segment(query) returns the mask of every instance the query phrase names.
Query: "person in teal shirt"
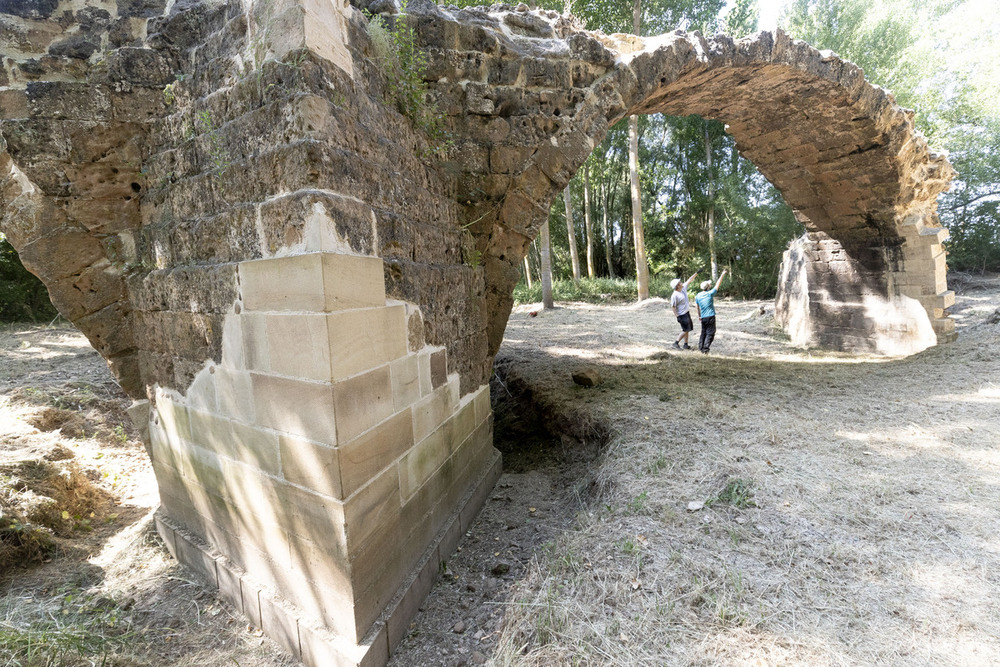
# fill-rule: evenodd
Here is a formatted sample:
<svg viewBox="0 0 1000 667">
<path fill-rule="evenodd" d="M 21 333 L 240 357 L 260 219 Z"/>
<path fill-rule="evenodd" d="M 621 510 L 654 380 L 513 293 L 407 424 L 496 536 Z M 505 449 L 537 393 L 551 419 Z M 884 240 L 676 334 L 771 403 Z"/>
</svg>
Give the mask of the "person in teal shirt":
<svg viewBox="0 0 1000 667">
<path fill-rule="evenodd" d="M 704 354 L 708 354 L 716 333 L 716 314 L 714 306 L 714 297 L 729 269 L 722 272 L 713 288 L 709 290 L 712 281 L 707 280 L 700 283 L 701 291 L 695 297 L 695 304 L 701 324 L 701 332 L 699 344 L 699 350 Z"/>
</svg>

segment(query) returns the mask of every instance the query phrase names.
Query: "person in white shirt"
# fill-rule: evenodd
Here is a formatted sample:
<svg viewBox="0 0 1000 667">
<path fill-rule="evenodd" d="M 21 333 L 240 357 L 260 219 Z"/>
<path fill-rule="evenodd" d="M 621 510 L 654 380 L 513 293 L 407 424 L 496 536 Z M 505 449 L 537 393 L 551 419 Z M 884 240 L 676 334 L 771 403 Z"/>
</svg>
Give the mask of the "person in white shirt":
<svg viewBox="0 0 1000 667">
<path fill-rule="evenodd" d="M 689 311 L 690 307 L 687 291 L 688 285 L 698 276 L 696 271 L 683 284 L 679 278 L 674 278 L 670 283 L 673 290 L 670 301 L 673 312 L 683 331 L 672 346 L 677 349 L 692 349 L 688 343 L 689 332 L 693 330 L 693 325 Z"/>
</svg>

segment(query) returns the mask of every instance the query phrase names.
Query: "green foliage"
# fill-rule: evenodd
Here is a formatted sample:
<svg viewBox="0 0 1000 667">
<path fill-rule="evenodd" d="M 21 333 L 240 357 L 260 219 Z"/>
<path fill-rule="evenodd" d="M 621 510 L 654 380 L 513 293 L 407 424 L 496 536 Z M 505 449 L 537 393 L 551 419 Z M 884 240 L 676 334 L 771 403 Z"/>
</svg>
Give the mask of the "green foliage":
<svg viewBox="0 0 1000 667">
<path fill-rule="evenodd" d="M 594 303 L 615 302 L 631 302 L 635 300 L 636 292 L 636 279 L 628 279 L 599 277 L 592 279 L 583 277 L 577 285 L 571 279 L 553 280 L 553 297 L 555 301 L 569 302 L 574 301 Z M 542 302 L 541 284 L 537 282 L 529 289 L 523 280 L 515 286 L 513 296 L 516 305 Z M 665 298 L 670 295 L 669 276 L 657 276 L 650 279 L 650 296 Z"/>
<path fill-rule="evenodd" d="M 740 38 L 754 33 L 757 29 L 759 17 L 759 11 L 758 0 L 736 0 L 723 22 L 723 32 L 735 38 Z"/>
<path fill-rule="evenodd" d="M 708 501 L 708 505 L 720 503 L 728 504 L 740 509 L 756 506 L 753 500 L 753 485 L 752 481 L 740 478 L 734 478 L 729 480 L 725 486 L 716 497 Z"/>
<path fill-rule="evenodd" d="M 482 262 L 482 254 L 477 247 L 475 237 L 467 228 L 462 230 L 462 252 L 463 262 L 470 267 L 474 269 L 478 269 Z"/>
<path fill-rule="evenodd" d="M 940 217 L 951 233 L 949 267 L 958 270 L 1000 271 L 1000 109 L 995 101 L 1000 98 L 1000 39 L 994 13 L 987 3 L 959 0 L 796 0 L 783 20 L 786 30 L 820 48 L 827 48 L 862 66 L 868 79 L 891 90 L 902 105 L 916 109 L 916 124 L 936 149 L 946 149 L 958 175 L 950 192 L 940 196 Z"/>
<path fill-rule="evenodd" d="M 373 16 L 369 19 L 368 30 L 376 56 L 377 61 L 385 76 L 390 101 L 434 142 L 438 151 L 447 148 L 448 143 L 443 120 L 435 105 L 427 99 L 428 93 L 424 75 L 427 69 L 427 54 L 419 48 L 415 29 L 408 23 L 405 0 L 401 12 L 397 15 L 388 19 L 380 15 Z"/>
<path fill-rule="evenodd" d="M 794 0 L 784 18 L 784 27 L 793 35 L 820 49 L 829 49 L 849 59 L 864 69 L 867 80 L 893 90 L 904 105 L 911 102 L 908 94 L 922 77 L 924 59 L 909 57 L 914 54 L 910 49 L 916 38 L 914 17 L 917 8 L 915 0 Z"/>
<path fill-rule="evenodd" d="M 37 277 L 27 271 L 20 261 L 15 250 L 0 233 L 0 322 L 31 321 L 48 320 L 55 316 L 56 311 L 49 300 L 46 288 Z"/>
<path fill-rule="evenodd" d="M 628 513 L 639 515 L 648 513 L 648 509 L 647 505 L 648 499 L 648 492 L 644 491 L 640 493 L 640 495 L 628 502 Z"/>
<path fill-rule="evenodd" d="M 206 140 L 208 157 L 211 164 L 211 171 L 218 173 L 230 165 L 231 161 L 221 135 L 210 112 L 206 110 L 198 113 L 195 119 L 196 132 L 202 133 Z"/>
<path fill-rule="evenodd" d="M 719 26 L 719 17 L 726 4 L 725 0 L 643 0 L 641 6 L 642 14 L 640 35 L 654 35 L 669 32 L 679 28 L 686 30 L 701 30 L 705 32 L 714 32 Z M 583 19 L 589 29 L 611 33 L 618 32 L 633 33 L 633 2 L 621 0 L 575 0 L 571 6 L 573 14 Z"/>
</svg>

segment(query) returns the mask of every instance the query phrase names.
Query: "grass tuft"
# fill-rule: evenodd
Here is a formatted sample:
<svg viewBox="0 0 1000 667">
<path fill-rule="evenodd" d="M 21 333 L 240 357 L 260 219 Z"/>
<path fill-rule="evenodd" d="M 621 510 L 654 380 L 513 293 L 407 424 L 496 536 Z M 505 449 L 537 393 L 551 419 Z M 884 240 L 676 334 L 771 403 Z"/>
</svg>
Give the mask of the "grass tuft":
<svg viewBox="0 0 1000 667">
<path fill-rule="evenodd" d="M 113 601 L 69 587 L 54 598 L 36 598 L 30 595 L 8 595 L 2 599 L 5 607 L 0 622 L 0 664 L 28 667 L 111 665 L 140 665 L 132 659 L 117 659 L 137 638 L 129 615 Z"/>
<path fill-rule="evenodd" d="M 726 484 L 722 490 L 712 499 L 706 504 L 710 505 L 720 503 L 728 504 L 739 509 L 757 506 L 753 499 L 753 485 L 752 481 L 740 478 L 731 478 Z"/>
</svg>

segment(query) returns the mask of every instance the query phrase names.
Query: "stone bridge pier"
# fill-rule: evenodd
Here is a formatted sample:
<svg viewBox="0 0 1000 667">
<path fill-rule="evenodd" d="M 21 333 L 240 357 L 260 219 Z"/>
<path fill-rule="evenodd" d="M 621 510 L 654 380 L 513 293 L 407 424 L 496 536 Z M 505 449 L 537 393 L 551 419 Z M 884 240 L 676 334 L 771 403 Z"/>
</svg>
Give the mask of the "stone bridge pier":
<svg viewBox="0 0 1000 667">
<path fill-rule="evenodd" d="M 132 415 L 145 430 L 162 502 L 156 521 L 167 547 L 264 631 L 309 665 L 383 664 L 498 477 L 487 382 L 508 316 L 520 262 L 555 198 L 612 124 L 631 113 L 697 114 L 726 121 L 740 148 L 783 193 L 809 231 L 786 253 L 777 311 L 796 341 L 850 350 L 911 353 L 953 336 L 936 199 L 953 173 L 914 130 L 911 116 L 851 64 L 776 32 L 739 40 L 680 32 L 653 38 L 587 33 L 570 17 L 509 7 L 457 10 L 412 0 L 404 17 L 379 1 L 389 23 L 406 21 L 429 56 L 428 93 L 451 140 L 444 155 L 396 107 L 360 7 L 342 0 L 270 0 L 263 2 L 12 0 L 0 3 L 0 228 L 47 287 L 57 308 L 89 337 L 135 402 Z"/>
</svg>

